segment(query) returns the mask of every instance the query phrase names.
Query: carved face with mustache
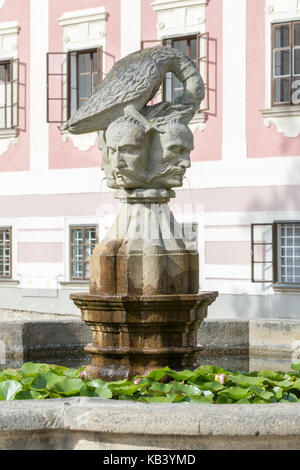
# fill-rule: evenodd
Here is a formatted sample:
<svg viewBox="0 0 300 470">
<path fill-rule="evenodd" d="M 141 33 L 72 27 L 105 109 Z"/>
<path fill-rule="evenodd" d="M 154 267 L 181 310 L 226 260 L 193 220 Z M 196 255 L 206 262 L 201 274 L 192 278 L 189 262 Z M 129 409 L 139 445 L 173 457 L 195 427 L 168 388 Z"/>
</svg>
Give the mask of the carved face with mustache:
<svg viewBox="0 0 300 470">
<path fill-rule="evenodd" d="M 177 120 L 173 120 L 163 127 L 164 131 L 165 132 L 155 136 L 160 141 L 160 152 L 157 153 L 154 166 L 155 168 L 155 172 L 151 179 L 151 187 L 169 188 L 182 186 L 184 176 L 186 169 L 190 167 L 190 152 L 194 149 L 193 140 L 193 134 L 187 125 Z"/>
<path fill-rule="evenodd" d="M 105 135 L 106 143 L 106 153 L 104 156 L 103 167 L 111 187 L 124 188 L 136 188 L 145 187 L 147 180 L 147 160 L 148 138 L 143 127 L 132 118 L 122 117 L 112 123 L 108 128 Z"/>
<path fill-rule="evenodd" d="M 147 133 L 141 124 L 128 116 L 124 116 L 113 122 L 106 131 L 102 152 L 102 167 L 106 174 L 108 186 L 112 188 L 123 188 L 127 189 L 140 188 L 162 188 L 166 189 L 182 186 L 183 177 L 190 164 L 190 153 L 193 148 L 193 135 L 188 126 L 177 119 L 166 120 L 165 124 L 161 126 L 161 132 L 154 132 Z"/>
</svg>

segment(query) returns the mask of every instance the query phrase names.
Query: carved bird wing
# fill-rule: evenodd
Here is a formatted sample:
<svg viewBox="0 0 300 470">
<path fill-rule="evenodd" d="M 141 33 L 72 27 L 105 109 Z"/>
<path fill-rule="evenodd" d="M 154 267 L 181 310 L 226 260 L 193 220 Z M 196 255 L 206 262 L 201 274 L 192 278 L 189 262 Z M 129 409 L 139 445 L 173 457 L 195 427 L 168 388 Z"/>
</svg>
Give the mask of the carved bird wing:
<svg viewBox="0 0 300 470">
<path fill-rule="evenodd" d="M 90 97 L 85 105 L 81 106 L 74 114 L 68 122 L 67 125 L 71 126 L 96 115 L 100 118 L 100 114 L 104 113 L 117 105 L 125 107 L 129 102 L 145 95 L 145 105 L 149 98 L 149 90 L 153 89 L 156 94 L 157 88 L 157 82 L 160 82 L 160 73 L 155 61 L 146 50 L 134 53 L 122 59 L 115 64 L 104 79 L 98 86 L 94 93 Z"/>
</svg>

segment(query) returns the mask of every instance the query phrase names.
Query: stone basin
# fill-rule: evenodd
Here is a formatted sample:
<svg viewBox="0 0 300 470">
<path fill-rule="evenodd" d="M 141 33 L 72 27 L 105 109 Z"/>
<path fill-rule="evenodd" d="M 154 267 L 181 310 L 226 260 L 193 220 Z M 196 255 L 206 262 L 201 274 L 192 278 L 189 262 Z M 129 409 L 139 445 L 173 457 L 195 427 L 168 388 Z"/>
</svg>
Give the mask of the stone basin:
<svg viewBox="0 0 300 470">
<path fill-rule="evenodd" d="M 25 449 L 38 450 L 141 450 L 288 450 L 300 450 L 300 404 L 237 405 L 169 404 L 154 403 L 150 404 L 98 399 L 85 397 L 62 400 L 47 400 L 4 402 L 0 403 L 0 449 L 19 450 Z"/>
<path fill-rule="evenodd" d="M 221 449 L 228 450 L 249 449 L 300 450 L 300 403 L 259 404 L 255 405 L 238 404 L 228 405 L 139 403 L 81 397 L 71 399 L 0 402 L 0 449 L 35 449 L 54 450 L 67 449 L 128 450 L 146 449 L 153 450 L 208 450 Z M 207 319 L 202 322 L 198 335 L 198 343 L 204 347 L 199 354 L 199 363 L 243 370 L 260 370 L 268 368 L 275 370 L 289 370 L 290 362 L 300 362 L 299 351 L 294 347 L 299 344 L 300 330 L 300 321 L 259 319 L 247 320 L 229 320 Z M 79 317 L 51 315 L 6 311 L 0 313 L 0 339 L 7 344 L 8 362 L 1 367 L 18 367 L 25 361 L 56 363 L 76 367 L 88 363 L 89 358 L 82 354 L 84 345 L 91 340 L 91 332 Z M 53 342 L 49 344 L 49 330 Z M 67 349 L 71 341 L 73 348 Z"/>
</svg>

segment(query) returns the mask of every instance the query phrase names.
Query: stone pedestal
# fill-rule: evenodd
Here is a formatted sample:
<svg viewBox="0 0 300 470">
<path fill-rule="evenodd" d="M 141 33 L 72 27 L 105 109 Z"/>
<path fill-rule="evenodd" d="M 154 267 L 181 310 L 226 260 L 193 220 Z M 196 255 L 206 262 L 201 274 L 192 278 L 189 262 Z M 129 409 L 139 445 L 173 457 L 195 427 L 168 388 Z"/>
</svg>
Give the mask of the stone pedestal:
<svg viewBox="0 0 300 470">
<path fill-rule="evenodd" d="M 90 327 L 93 333 L 93 342 L 84 349 L 91 354 L 92 362 L 87 369 L 88 376 L 92 378 L 100 377 L 104 380 L 118 380 L 124 378 L 130 378 L 138 374 L 146 374 L 152 370 L 167 366 L 178 370 L 195 366 L 197 355 L 200 349 L 197 345 L 197 331 L 202 321 L 207 315 L 207 309 L 217 296 L 217 292 L 199 292 L 199 264 L 198 253 L 193 243 L 186 240 L 182 232 L 182 226 L 177 223 L 167 204 L 170 198 L 175 196 L 173 191 L 161 189 L 153 190 L 138 190 L 117 191 L 116 196 L 121 200 L 121 208 L 115 223 L 105 238 L 96 247 L 90 259 L 90 294 L 74 294 L 70 297 L 81 310 L 83 319 Z"/>
<path fill-rule="evenodd" d="M 83 319 L 90 327 L 93 333 L 92 342 L 84 349 L 92 356 L 92 363 L 87 368 L 88 376 L 92 378 L 99 377 L 104 380 L 117 380 L 134 376 L 138 374 L 146 374 L 155 369 L 167 366 L 174 369 L 192 368 L 196 365 L 197 355 L 201 348 L 197 343 L 197 331 L 202 321 L 207 315 L 208 306 L 215 300 L 217 293 L 213 292 L 203 292 L 197 295 L 156 295 L 128 297 L 124 296 L 104 296 L 89 294 L 72 294 L 71 298 L 81 310 Z"/>
</svg>

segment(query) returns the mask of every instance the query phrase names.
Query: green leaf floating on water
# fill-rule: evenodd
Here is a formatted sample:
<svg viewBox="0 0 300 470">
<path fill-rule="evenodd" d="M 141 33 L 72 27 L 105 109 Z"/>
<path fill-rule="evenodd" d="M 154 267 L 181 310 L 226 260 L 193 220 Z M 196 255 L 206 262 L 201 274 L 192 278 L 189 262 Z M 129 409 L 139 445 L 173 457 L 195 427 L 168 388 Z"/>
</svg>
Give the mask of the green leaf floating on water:
<svg viewBox="0 0 300 470">
<path fill-rule="evenodd" d="M 260 386 L 264 383 L 265 379 L 264 377 L 258 377 L 244 376 L 241 374 L 237 375 L 228 375 L 228 379 L 240 386 L 243 387 L 248 387 L 251 385 L 256 386 Z"/>
<path fill-rule="evenodd" d="M 84 383 L 81 379 L 75 378 L 64 377 L 66 376 L 60 378 L 59 377 L 57 381 L 53 383 L 53 387 L 52 387 L 54 392 L 67 396 L 75 395 L 79 394 L 80 391 L 84 384 Z"/>
<path fill-rule="evenodd" d="M 99 379 L 91 380 L 85 377 L 81 378 L 80 373 L 85 368 L 73 369 L 58 365 L 27 362 L 20 369 L 0 369 L 0 400 L 56 399 L 74 396 L 83 396 L 103 399 L 128 400 L 149 403 L 237 404 L 295 403 L 300 402 L 300 364 L 292 364 L 290 372 L 266 370 L 249 372 L 244 371 L 225 370 L 219 367 L 208 365 L 201 366 L 194 370 L 175 371 L 167 367 L 153 371 L 144 377 L 137 376 L 130 380 L 125 379 L 112 382 L 105 382 Z M 216 379 L 220 374 L 224 374 L 224 384 L 219 383 Z"/>
<path fill-rule="evenodd" d="M 164 377 L 167 373 L 167 372 L 171 372 L 172 373 L 176 371 L 172 371 L 169 367 L 164 367 L 166 368 L 156 370 L 149 373 L 146 377 L 149 378 L 154 379 L 152 380 L 158 381 Z"/>
<path fill-rule="evenodd" d="M 245 388 L 237 387 L 232 386 L 224 389 L 219 392 L 219 396 L 225 396 L 233 400 L 238 400 L 246 398 L 248 398 L 249 394 L 251 393 L 249 388 Z"/>
<path fill-rule="evenodd" d="M 109 399 L 113 396 L 111 391 L 108 386 L 104 383 L 103 385 L 96 388 L 88 386 L 89 385 L 83 385 L 80 390 L 80 396 L 96 397 L 105 399 Z"/>
<path fill-rule="evenodd" d="M 38 399 L 44 399 L 48 397 L 49 395 L 49 393 L 45 393 L 32 390 L 21 390 L 16 394 L 15 399 L 18 400 Z"/>
<path fill-rule="evenodd" d="M 263 389 L 259 387 L 255 386 L 251 386 L 250 389 L 251 393 L 252 392 L 259 397 L 265 400 L 269 400 L 270 398 L 274 396 L 274 393 L 266 391 Z"/>
<path fill-rule="evenodd" d="M 8 381 L 1 382 L 0 385 L 0 400 L 14 400 L 17 393 L 22 390 L 22 386 L 18 381 L 10 380 L 6 380 Z"/>
<path fill-rule="evenodd" d="M 50 372 L 46 373 L 41 373 L 37 375 L 31 384 L 31 389 L 37 391 L 44 391 L 52 389 L 54 384 L 57 382 L 62 380 L 62 377 L 57 375 Z"/>
</svg>

